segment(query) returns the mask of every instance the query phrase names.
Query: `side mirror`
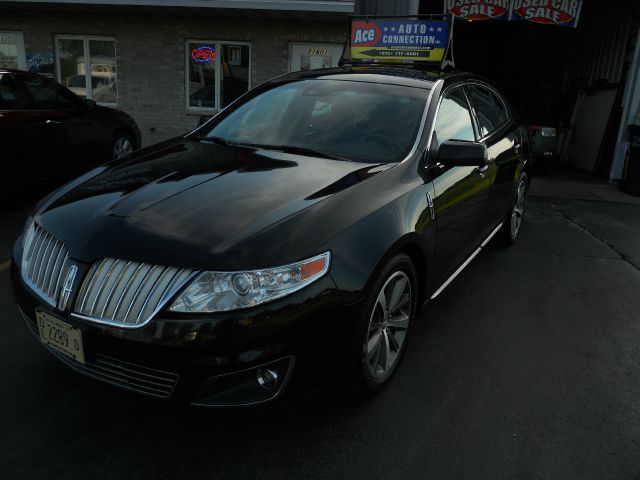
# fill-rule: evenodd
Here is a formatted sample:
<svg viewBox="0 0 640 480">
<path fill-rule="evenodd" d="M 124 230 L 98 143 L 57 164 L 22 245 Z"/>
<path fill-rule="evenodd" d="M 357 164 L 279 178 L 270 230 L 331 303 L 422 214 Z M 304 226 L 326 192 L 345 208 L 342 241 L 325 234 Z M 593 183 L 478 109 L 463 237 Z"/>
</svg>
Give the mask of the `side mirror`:
<svg viewBox="0 0 640 480">
<path fill-rule="evenodd" d="M 88 110 L 92 110 L 96 105 L 96 103 L 94 100 L 86 99 L 85 98 L 84 103 L 85 105 Z"/>
<path fill-rule="evenodd" d="M 203 125 L 209 121 L 212 117 L 211 115 L 202 115 L 199 117 L 198 126 L 199 127 Z"/>
<path fill-rule="evenodd" d="M 449 140 L 442 143 L 438 149 L 437 161 L 442 165 L 454 167 L 459 166 L 470 166 L 483 167 L 488 164 L 488 154 L 486 146 L 480 143 L 474 142 Z"/>
</svg>

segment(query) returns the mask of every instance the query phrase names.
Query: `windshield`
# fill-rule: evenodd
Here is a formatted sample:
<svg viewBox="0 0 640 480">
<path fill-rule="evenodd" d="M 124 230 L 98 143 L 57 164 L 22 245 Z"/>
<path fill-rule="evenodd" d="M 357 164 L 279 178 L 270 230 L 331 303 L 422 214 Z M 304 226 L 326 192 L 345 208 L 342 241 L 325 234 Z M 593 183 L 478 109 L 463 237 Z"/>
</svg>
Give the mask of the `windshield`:
<svg viewBox="0 0 640 480">
<path fill-rule="evenodd" d="M 311 79 L 277 86 L 250 99 L 229 113 L 225 112 L 224 117 L 207 130 L 198 132 L 199 136 L 205 135 L 219 141 L 267 148 L 299 150 L 303 154 L 317 154 L 329 157 L 375 163 L 388 163 L 400 161 L 408 154 L 415 140 L 429 90 L 425 89 L 367 82 Z"/>
</svg>

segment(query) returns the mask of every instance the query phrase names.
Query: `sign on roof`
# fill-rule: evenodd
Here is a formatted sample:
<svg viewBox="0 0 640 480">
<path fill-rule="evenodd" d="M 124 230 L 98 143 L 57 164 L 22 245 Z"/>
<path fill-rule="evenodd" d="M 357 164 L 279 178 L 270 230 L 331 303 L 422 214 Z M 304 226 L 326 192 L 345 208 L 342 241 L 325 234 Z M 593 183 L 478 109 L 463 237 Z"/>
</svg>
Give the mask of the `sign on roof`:
<svg viewBox="0 0 640 480">
<path fill-rule="evenodd" d="M 449 39 L 449 22 L 445 20 L 415 19 L 357 19 L 353 18 L 351 26 L 351 59 L 370 60 L 408 60 L 434 62 L 442 62 Z"/>
</svg>

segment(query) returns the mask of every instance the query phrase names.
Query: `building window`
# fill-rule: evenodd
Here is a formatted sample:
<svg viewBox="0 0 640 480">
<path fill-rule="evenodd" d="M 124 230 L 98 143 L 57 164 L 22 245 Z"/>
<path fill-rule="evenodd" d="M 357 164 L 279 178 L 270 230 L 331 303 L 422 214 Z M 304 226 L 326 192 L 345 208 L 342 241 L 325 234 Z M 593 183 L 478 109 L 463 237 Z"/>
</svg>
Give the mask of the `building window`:
<svg viewBox="0 0 640 480">
<path fill-rule="evenodd" d="M 4 32 L 0 31 L 0 67 L 25 70 L 25 56 L 23 36 L 21 32 Z"/>
<path fill-rule="evenodd" d="M 186 105 L 188 110 L 199 112 L 223 108 L 249 90 L 250 82 L 250 45 L 237 42 L 228 42 L 193 40 L 187 40 L 186 45 Z"/>
<path fill-rule="evenodd" d="M 114 38 L 71 36 L 56 36 L 57 80 L 82 98 L 91 99 L 102 104 L 117 104 L 118 100 L 117 91 L 117 76 L 116 43 Z"/>
</svg>

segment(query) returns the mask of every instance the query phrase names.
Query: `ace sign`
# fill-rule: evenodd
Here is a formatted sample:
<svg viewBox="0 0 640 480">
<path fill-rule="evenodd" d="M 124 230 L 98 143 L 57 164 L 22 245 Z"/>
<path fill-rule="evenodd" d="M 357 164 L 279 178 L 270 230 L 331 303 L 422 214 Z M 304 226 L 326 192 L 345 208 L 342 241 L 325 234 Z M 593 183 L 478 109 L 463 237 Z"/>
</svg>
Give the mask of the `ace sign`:
<svg viewBox="0 0 640 480">
<path fill-rule="evenodd" d="M 381 60 L 390 61 L 411 61 L 442 62 L 449 40 L 449 21 L 444 19 L 440 20 L 430 19 L 386 19 L 382 18 L 370 19 L 354 18 L 351 23 L 350 50 L 352 59 L 377 61 Z"/>
</svg>

